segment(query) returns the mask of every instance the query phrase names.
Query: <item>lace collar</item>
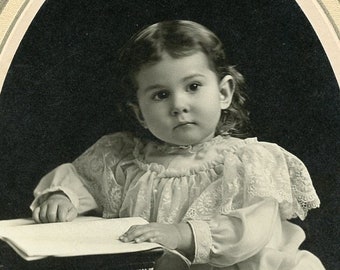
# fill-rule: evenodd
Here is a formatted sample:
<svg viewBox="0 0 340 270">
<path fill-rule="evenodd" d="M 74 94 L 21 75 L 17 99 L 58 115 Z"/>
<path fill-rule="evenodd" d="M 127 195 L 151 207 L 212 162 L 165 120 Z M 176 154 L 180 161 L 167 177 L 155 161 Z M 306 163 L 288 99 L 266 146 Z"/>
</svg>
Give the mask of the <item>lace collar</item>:
<svg viewBox="0 0 340 270">
<path fill-rule="evenodd" d="M 163 153 L 169 154 L 180 153 L 195 153 L 203 149 L 212 145 L 220 142 L 226 138 L 226 136 L 224 136 L 218 135 L 210 140 L 205 142 L 194 145 L 175 145 L 167 143 L 160 143 L 154 142 L 152 143 L 155 148 L 159 151 Z"/>
</svg>

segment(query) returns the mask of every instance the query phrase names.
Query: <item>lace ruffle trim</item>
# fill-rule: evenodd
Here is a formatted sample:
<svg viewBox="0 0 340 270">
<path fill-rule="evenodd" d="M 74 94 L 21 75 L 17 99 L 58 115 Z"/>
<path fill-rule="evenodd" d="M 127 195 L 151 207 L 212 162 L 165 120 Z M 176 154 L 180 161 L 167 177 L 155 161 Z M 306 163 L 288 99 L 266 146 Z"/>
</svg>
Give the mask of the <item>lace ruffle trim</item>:
<svg viewBox="0 0 340 270">
<path fill-rule="evenodd" d="M 205 221 L 197 220 L 192 220 L 188 221 L 188 223 L 191 227 L 194 236 L 195 244 L 195 255 L 193 263 L 197 264 L 201 264 L 208 263 L 210 260 L 210 253 L 212 245 L 212 238 L 209 225 Z"/>
<path fill-rule="evenodd" d="M 201 144 L 196 146 L 188 146 L 188 148 L 184 148 L 180 146 L 171 146 L 167 144 L 156 146 L 162 151 L 181 151 L 189 151 L 189 149 L 195 153 L 207 147 L 219 144 L 224 144 L 225 142 L 227 146 L 226 149 L 216 154 L 213 160 L 206 161 L 200 164 L 196 164 L 189 168 L 180 168 L 182 169 L 174 168 L 166 168 L 164 165 L 156 163 L 147 163 L 145 159 L 145 154 L 142 150 L 146 147 L 139 139 L 135 139 L 136 146 L 133 151 L 133 155 L 135 159 L 135 163 L 139 166 L 139 168 L 145 171 L 151 171 L 157 173 L 159 177 L 177 177 L 190 176 L 205 171 L 214 170 L 225 162 L 225 157 L 227 153 L 235 153 L 240 145 L 240 144 L 228 144 L 227 138 L 221 136 L 217 136 L 212 140 Z M 240 141 L 242 145 L 244 145 L 244 141 Z"/>
</svg>

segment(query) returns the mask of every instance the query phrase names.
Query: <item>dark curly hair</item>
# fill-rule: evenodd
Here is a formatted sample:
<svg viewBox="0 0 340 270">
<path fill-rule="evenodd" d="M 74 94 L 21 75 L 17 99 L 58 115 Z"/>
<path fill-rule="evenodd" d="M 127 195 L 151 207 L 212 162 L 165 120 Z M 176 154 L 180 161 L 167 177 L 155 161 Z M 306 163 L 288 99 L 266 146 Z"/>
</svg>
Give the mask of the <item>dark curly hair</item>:
<svg viewBox="0 0 340 270">
<path fill-rule="evenodd" d="M 157 63 L 161 58 L 164 52 L 168 53 L 171 57 L 178 58 L 185 56 L 189 56 L 199 51 L 205 53 L 209 61 L 210 68 L 217 74 L 220 81 L 225 75 L 230 75 L 234 78 L 235 89 L 231 105 L 226 109 L 221 111 L 221 117 L 216 130 L 216 135 L 221 135 L 228 134 L 235 137 L 244 138 L 249 136 L 249 121 L 248 112 L 244 106 L 246 99 L 244 91 L 245 82 L 243 77 L 234 67 L 229 65 L 227 61 L 222 43 L 218 37 L 205 27 L 195 22 L 182 20 L 176 20 L 172 21 L 164 21 L 148 26 L 133 36 L 121 50 L 119 60 L 119 70 L 121 74 L 121 83 L 124 100 L 125 105 L 130 104 L 138 104 L 137 95 L 137 85 L 135 80 L 135 76 L 143 66 Z M 140 135 L 149 136 L 141 128 L 135 131 Z M 132 113 L 130 108 L 128 113 Z M 131 121 L 136 121 L 136 119 L 131 119 Z"/>
</svg>

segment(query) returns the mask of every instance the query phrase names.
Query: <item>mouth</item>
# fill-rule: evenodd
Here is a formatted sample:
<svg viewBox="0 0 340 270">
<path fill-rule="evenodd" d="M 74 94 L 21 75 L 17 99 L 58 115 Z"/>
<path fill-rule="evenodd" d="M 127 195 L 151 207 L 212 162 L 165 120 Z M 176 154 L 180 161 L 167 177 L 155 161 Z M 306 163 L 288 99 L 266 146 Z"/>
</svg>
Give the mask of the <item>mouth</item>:
<svg viewBox="0 0 340 270">
<path fill-rule="evenodd" d="M 184 127 L 193 125 L 197 125 L 196 124 L 195 122 L 182 122 L 180 123 L 173 128 L 176 129 L 181 127 Z"/>
</svg>

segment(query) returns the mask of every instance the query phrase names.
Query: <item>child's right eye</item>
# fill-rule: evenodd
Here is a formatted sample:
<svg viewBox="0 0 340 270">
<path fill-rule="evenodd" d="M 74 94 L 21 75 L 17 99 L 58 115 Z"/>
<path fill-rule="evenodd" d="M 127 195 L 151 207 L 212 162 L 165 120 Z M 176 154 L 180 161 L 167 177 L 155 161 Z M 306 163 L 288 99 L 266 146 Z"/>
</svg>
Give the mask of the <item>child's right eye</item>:
<svg viewBox="0 0 340 270">
<path fill-rule="evenodd" d="M 152 99 L 158 101 L 165 99 L 169 97 L 169 93 L 166 91 L 160 91 L 158 92 L 157 92 L 152 95 Z"/>
</svg>

